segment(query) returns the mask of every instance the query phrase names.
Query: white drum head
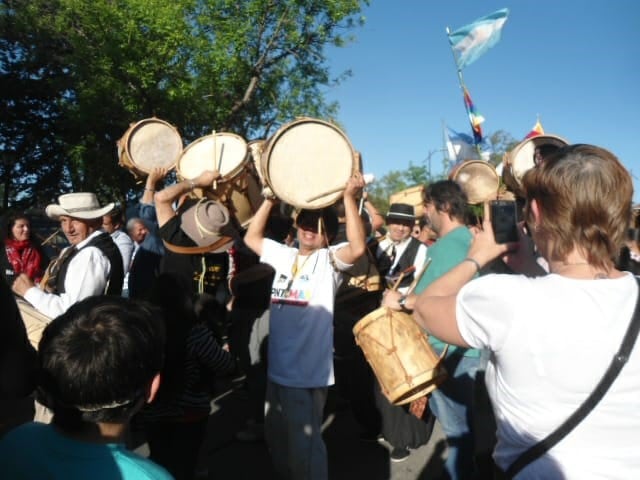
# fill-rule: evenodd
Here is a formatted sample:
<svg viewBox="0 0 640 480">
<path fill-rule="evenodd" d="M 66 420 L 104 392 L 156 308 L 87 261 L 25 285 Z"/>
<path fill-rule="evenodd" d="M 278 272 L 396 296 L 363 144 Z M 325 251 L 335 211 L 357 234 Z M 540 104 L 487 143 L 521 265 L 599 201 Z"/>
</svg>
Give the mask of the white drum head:
<svg viewBox="0 0 640 480">
<path fill-rule="evenodd" d="M 317 209 L 333 204 L 341 197 L 347 182 L 354 171 L 355 152 L 346 136 L 336 127 L 329 123 L 313 119 L 301 119 L 284 126 L 270 139 L 265 154 L 267 159 L 262 165 L 265 180 L 279 199 L 298 208 Z"/>
<path fill-rule="evenodd" d="M 166 168 L 170 169 L 174 167 L 183 149 L 182 139 L 176 129 L 168 123 L 157 119 L 147 119 L 139 122 L 133 126 L 127 138 L 126 151 L 133 164 L 141 171 L 149 173 L 155 168 Z"/>
<path fill-rule="evenodd" d="M 203 172 L 209 170 L 218 170 L 222 176 L 221 182 L 232 178 L 241 171 L 244 164 L 247 159 L 247 144 L 243 138 L 233 133 L 220 132 L 197 139 L 187 146 L 179 160 L 177 168 L 181 177 L 188 179 L 194 179 Z"/>
</svg>

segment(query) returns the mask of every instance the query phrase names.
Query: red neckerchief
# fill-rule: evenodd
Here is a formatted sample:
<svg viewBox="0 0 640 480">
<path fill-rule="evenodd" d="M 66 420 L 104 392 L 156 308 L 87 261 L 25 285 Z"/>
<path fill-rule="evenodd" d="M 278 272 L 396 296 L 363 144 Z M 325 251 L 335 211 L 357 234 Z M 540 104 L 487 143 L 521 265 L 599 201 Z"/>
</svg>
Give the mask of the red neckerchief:
<svg viewBox="0 0 640 480">
<path fill-rule="evenodd" d="M 5 239 L 5 248 L 7 257 L 13 268 L 16 275 L 23 273 L 27 274 L 34 282 L 38 282 L 41 278 L 42 274 L 41 267 L 41 254 L 32 244 L 29 240 L 18 241 L 10 238 Z"/>
</svg>

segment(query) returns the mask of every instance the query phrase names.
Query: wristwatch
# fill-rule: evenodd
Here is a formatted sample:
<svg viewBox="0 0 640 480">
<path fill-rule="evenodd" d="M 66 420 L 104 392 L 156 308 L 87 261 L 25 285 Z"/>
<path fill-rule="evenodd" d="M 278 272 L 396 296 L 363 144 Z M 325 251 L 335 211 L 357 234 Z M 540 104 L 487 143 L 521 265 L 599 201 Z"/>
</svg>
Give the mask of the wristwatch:
<svg viewBox="0 0 640 480">
<path fill-rule="evenodd" d="M 408 309 L 406 305 L 407 297 L 408 296 L 404 295 L 399 298 L 398 303 L 401 308 L 402 311 L 408 313 L 412 311 Z"/>
</svg>

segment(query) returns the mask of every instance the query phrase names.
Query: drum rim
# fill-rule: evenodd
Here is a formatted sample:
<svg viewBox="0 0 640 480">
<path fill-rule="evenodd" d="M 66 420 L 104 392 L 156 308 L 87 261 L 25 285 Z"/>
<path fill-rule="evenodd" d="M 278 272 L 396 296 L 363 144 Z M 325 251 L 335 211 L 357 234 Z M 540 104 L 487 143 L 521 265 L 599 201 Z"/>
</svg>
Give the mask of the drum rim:
<svg viewBox="0 0 640 480">
<path fill-rule="evenodd" d="M 298 209 L 320 209 L 332 205 L 341 197 L 343 192 L 339 192 L 326 195 L 326 200 L 318 203 L 306 202 L 302 205 L 299 201 L 292 202 L 289 196 L 280 196 L 273 187 L 269 173 L 269 161 L 274 147 L 283 135 L 294 127 L 302 124 L 311 123 L 323 125 L 335 131 L 342 137 L 346 144 L 350 153 L 351 161 L 350 176 L 357 170 L 357 164 L 356 151 L 348 137 L 338 126 L 331 122 L 311 117 L 301 117 L 282 125 L 266 142 L 267 144 L 263 150 L 261 156 L 261 165 L 264 181 L 268 187 L 272 189 L 279 199 L 293 206 Z"/>
<path fill-rule="evenodd" d="M 249 157 L 250 153 L 248 148 L 248 144 L 245 139 L 241 136 L 232 132 L 223 132 L 221 131 L 202 136 L 193 141 L 184 148 L 176 163 L 176 172 L 183 178 L 187 178 L 182 175 L 179 165 L 181 161 L 191 147 L 211 137 L 220 136 L 233 137 L 241 141 L 244 147 L 244 152 L 245 154 L 243 159 L 236 167 L 226 174 L 217 179 L 217 182 L 224 183 L 235 180 L 236 176 L 243 171 L 249 161 Z"/>
</svg>

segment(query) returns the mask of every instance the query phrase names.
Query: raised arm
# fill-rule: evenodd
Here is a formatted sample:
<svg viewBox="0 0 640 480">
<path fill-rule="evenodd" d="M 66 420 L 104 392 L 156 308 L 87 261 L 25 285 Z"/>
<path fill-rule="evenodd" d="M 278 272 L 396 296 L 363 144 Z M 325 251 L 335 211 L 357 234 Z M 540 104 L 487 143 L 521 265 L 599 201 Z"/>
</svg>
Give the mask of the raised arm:
<svg viewBox="0 0 640 480">
<path fill-rule="evenodd" d="M 142 197 L 140 202 L 144 204 L 152 204 L 154 200 L 154 195 L 157 190 L 158 192 L 160 181 L 164 180 L 164 179 L 168 173 L 168 169 L 166 168 L 155 167 L 149 174 L 146 179 L 145 185 Z"/>
<path fill-rule="evenodd" d="M 222 176 L 216 171 L 204 171 L 196 178 L 179 182 L 169 186 L 158 192 L 154 195 L 156 209 L 156 213 L 159 227 L 161 227 L 176 215 L 173 207 L 173 202 L 181 196 L 193 191 L 196 188 L 210 188 L 215 180 Z"/>
<path fill-rule="evenodd" d="M 358 192 L 363 188 L 365 184 L 361 174 L 357 171 L 348 181 L 344 191 L 343 198 L 345 210 L 346 234 L 348 245 L 336 251 L 336 256 L 343 262 L 349 264 L 353 264 L 358 258 L 364 254 L 366 246 L 365 229 L 361 218 L 359 214 L 356 199 Z"/>
<path fill-rule="evenodd" d="M 264 234 L 271 210 L 276 200 L 269 198 L 265 198 L 252 219 L 250 224 L 244 237 L 244 242 L 253 252 L 259 256 L 262 256 L 262 249 L 264 237 Z"/>
</svg>

